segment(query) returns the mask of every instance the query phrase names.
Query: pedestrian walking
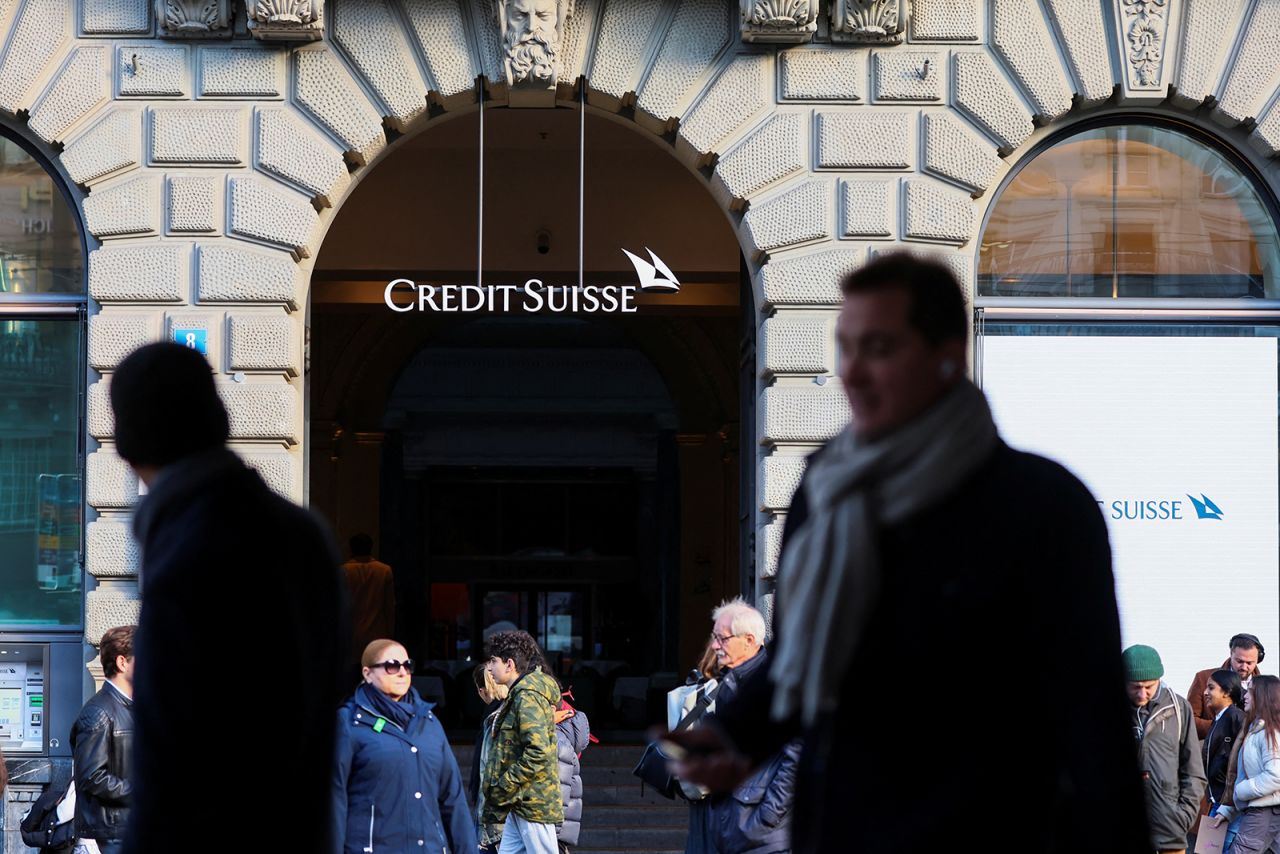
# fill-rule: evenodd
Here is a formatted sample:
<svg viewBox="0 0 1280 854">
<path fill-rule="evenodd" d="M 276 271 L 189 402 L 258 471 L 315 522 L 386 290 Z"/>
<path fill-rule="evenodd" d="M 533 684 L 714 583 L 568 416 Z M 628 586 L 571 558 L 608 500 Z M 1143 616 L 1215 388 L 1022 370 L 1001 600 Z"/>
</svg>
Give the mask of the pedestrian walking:
<svg viewBox="0 0 1280 854">
<path fill-rule="evenodd" d="M 489 731 L 497 710 L 508 695 L 507 686 L 497 684 L 488 670 L 487 664 L 480 664 L 475 668 L 473 675 L 478 695 L 485 706 L 484 714 L 472 758 L 470 785 L 470 795 L 477 827 L 477 835 L 481 852 L 485 854 L 495 854 L 501 839 L 502 822 L 506 818 L 486 822 L 483 800 L 482 771 L 484 761 L 491 739 Z"/>
<path fill-rule="evenodd" d="M 484 814 L 482 824 L 495 822 L 504 815 L 499 854 L 558 854 L 556 827 L 565 820 L 559 780 L 557 741 L 554 713 L 561 700 L 558 682 L 540 669 L 542 654 L 533 638 L 523 630 L 496 632 L 485 643 L 487 666 L 496 683 L 508 687 L 508 696 L 492 717 L 481 775 Z"/>
<path fill-rule="evenodd" d="M 683 723 L 685 728 L 697 727 L 705 715 L 714 710 L 721 672 L 716 647 L 713 640 L 708 642 L 696 667 L 686 679 L 686 687 L 694 690 L 679 691 L 680 701 L 677 713 L 667 721 L 669 729 L 676 730 Z M 679 792 L 689 803 L 689 815 L 685 854 L 717 854 L 711 828 L 709 791 L 703 787 L 681 780 L 679 784 Z"/>
<path fill-rule="evenodd" d="M 1220 668 L 1235 671 L 1241 681 L 1242 693 L 1247 696 L 1254 676 L 1260 674 L 1259 665 L 1265 658 L 1265 649 L 1256 635 L 1241 632 L 1229 639 L 1229 658 L 1218 668 L 1208 668 L 1197 673 L 1187 696 L 1194 714 L 1198 738 L 1205 739 L 1215 718 L 1204 705 L 1204 695 L 1211 674 Z"/>
<path fill-rule="evenodd" d="M 1207 780 L 1207 814 L 1214 815 L 1217 807 L 1222 801 L 1226 783 L 1229 759 L 1243 729 L 1246 714 L 1243 707 L 1244 702 L 1241 682 L 1236 672 L 1228 669 L 1221 669 L 1210 673 L 1202 698 L 1202 708 L 1214 716 L 1211 725 L 1203 743 L 1202 758 Z"/>
<path fill-rule="evenodd" d="M 339 711 L 335 770 L 332 779 L 334 851 L 349 854 L 386 851 L 401 852 L 416 851 L 475 852 L 477 844 L 474 826 L 464 795 L 460 771 L 441 724 L 411 684 L 412 664 L 404 647 L 390 639 L 376 639 L 367 646 L 361 658 L 364 681 Z"/>
<path fill-rule="evenodd" d="M 119 854 L 123 846 L 123 834 L 128 821 L 133 792 L 131 769 L 134 729 L 133 700 L 134 650 L 135 625 L 110 628 L 101 638 L 99 655 L 105 679 L 103 687 L 86 702 L 72 727 L 70 735 L 75 785 L 75 833 L 78 838 L 94 840 L 101 854 Z"/>
<path fill-rule="evenodd" d="M 1003 444 L 982 391 L 966 378 L 968 311 L 961 288 L 947 266 L 904 253 L 881 255 L 841 280 L 844 302 L 837 321 L 839 372 L 852 417 L 848 427 L 810 457 L 786 518 L 774 605 L 774 653 L 769 673 L 741 682 L 731 703 L 718 698 L 715 723 L 676 736 L 691 753 L 681 776 L 726 792 L 798 734 L 804 737 L 793 819 L 793 848 L 798 852 L 930 852 L 954 848 L 957 830 L 992 812 L 992 793 L 1008 793 L 987 832 L 1014 845 L 1061 851 L 1089 850 L 1140 851 L 1147 848 L 1140 785 L 1124 700 L 1119 627 L 1106 524 L 1090 491 L 1060 465 Z M 976 665 L 999 655 L 1029 680 L 1038 750 L 1034 762 L 1019 763 L 1014 780 L 1006 763 L 992 761 L 990 740 L 971 735 L 990 729 L 990 706 L 960 699 L 973 696 Z M 936 738 L 923 726 L 906 737 L 883 737 L 885 706 L 867 697 L 886 683 L 886 673 L 931 699 L 912 710 L 923 716 L 937 705 L 946 727 Z M 930 792 L 946 793 L 905 815 L 885 809 L 886 800 L 919 794 L 922 769 L 927 769 Z"/>
<path fill-rule="evenodd" d="M 1235 834 L 1228 845 L 1227 854 L 1261 854 L 1273 846 L 1280 848 L 1280 678 L 1272 676 L 1257 676 L 1249 695 L 1250 707 L 1244 723 L 1245 735 L 1237 751 L 1231 804 L 1224 803 L 1219 809 L 1217 819 L 1231 821 L 1236 827 Z"/>
<path fill-rule="evenodd" d="M 130 854 L 173 851 L 196 835 L 203 846 L 220 851 L 328 851 L 330 784 L 334 758 L 335 710 L 344 694 L 349 632 L 345 585 L 331 540 L 316 516 L 275 493 L 226 446 L 230 426 L 207 360 L 197 351 L 168 342 L 143 346 L 122 361 L 109 383 L 117 452 L 149 488 L 134 512 L 133 530 L 142 550 L 140 619 L 135 643 L 133 797 L 124 850 Z M 226 753 L 252 744 L 272 757 L 248 776 L 242 762 L 227 761 Z M 225 606 L 227 588 L 242 582 L 250 586 L 229 612 Z M 233 688 L 224 676 L 242 669 L 252 676 L 251 688 Z M 231 792 L 243 798 L 244 806 L 229 814 Z M 196 666 L 208 662 L 211 669 L 195 681 Z M 251 696 L 255 691 L 275 694 L 271 700 Z"/>
<path fill-rule="evenodd" d="M 709 801 L 709 825 L 715 849 L 720 854 L 777 854 L 791 851 L 791 820 L 797 765 L 801 748 L 798 740 L 792 740 L 729 793 L 712 795 Z M 715 651 L 722 678 L 716 696 L 716 703 L 732 703 L 741 682 L 750 679 L 756 671 L 768 672 L 769 655 L 763 644 L 767 626 L 761 613 L 739 597 L 720 604 L 712 613 L 713 625 L 710 643 Z M 713 712 L 708 719 L 714 722 Z"/>
<path fill-rule="evenodd" d="M 590 744 L 591 738 L 589 719 L 586 713 L 572 706 L 565 697 L 567 692 L 562 692 L 560 705 L 554 713 L 557 741 L 557 755 L 562 804 L 564 811 L 564 819 L 557 832 L 560 854 L 569 854 L 570 848 L 579 844 L 583 814 L 584 798 L 581 771 L 581 756 Z"/>
<path fill-rule="evenodd" d="M 347 581 L 351 604 L 351 619 L 352 625 L 350 662 L 358 670 L 364 650 L 372 640 L 393 637 L 395 632 L 396 599 L 392 567 L 373 558 L 373 539 L 368 533 L 357 533 L 349 539 L 350 558 L 341 565 Z"/>
<path fill-rule="evenodd" d="M 1144 785 L 1151 842 L 1156 851 L 1180 854 L 1187 848 L 1187 838 L 1197 817 L 1206 782 L 1200 749 L 1189 702 L 1176 694 L 1162 681 L 1164 670 L 1158 651 L 1147 645 L 1134 645 L 1123 651 L 1123 656 L 1142 781 Z"/>
</svg>

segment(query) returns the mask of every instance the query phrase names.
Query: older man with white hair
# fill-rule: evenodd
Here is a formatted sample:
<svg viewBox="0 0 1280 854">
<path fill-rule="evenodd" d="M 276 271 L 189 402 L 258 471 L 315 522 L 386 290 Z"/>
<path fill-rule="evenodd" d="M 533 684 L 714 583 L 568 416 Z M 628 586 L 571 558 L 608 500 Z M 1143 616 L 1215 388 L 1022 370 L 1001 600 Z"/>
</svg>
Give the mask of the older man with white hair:
<svg viewBox="0 0 1280 854">
<path fill-rule="evenodd" d="M 786 745 L 729 794 L 714 797 L 710 803 L 710 830 L 718 854 L 777 854 L 790 851 L 790 812 L 793 799 L 800 742 L 794 741 Z M 722 671 L 717 703 L 731 701 L 741 683 L 757 672 L 767 672 L 769 655 L 764 646 L 766 623 L 760 612 L 739 597 L 719 604 L 712 612 L 713 626 L 711 643 Z"/>
</svg>

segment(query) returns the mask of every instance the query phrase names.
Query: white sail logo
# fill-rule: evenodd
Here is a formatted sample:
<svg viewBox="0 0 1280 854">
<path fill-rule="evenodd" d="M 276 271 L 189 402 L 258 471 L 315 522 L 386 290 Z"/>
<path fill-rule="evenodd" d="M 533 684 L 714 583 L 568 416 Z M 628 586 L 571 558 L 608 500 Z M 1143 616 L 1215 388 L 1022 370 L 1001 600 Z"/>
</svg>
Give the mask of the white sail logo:
<svg viewBox="0 0 1280 854">
<path fill-rule="evenodd" d="M 639 278 L 641 290 L 649 292 L 676 293 L 680 291 L 680 283 L 674 274 L 664 262 L 646 246 L 645 248 L 653 262 L 651 263 L 622 248 L 622 252 L 631 260 Z"/>
</svg>

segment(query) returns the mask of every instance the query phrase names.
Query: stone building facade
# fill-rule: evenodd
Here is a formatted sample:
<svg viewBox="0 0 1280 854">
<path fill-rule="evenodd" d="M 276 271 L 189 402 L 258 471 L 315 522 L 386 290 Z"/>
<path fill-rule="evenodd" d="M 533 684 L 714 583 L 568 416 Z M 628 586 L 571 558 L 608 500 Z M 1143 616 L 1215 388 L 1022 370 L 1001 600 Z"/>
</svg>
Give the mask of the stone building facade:
<svg viewBox="0 0 1280 854">
<path fill-rule="evenodd" d="M 1279 2 L 1260 0 L 557 0 L 551 60 L 526 69 L 505 50 L 521 26 L 503 0 L 6 0 L 0 3 L 0 109 L 6 129 L 44 153 L 73 193 L 88 241 L 85 503 L 85 642 L 136 617 L 138 556 L 128 525 L 140 485 L 113 449 L 108 393 L 112 371 L 134 346 L 170 337 L 173 329 L 203 329 L 237 450 L 282 494 L 305 501 L 308 275 L 331 222 L 356 185 L 404 140 L 455 114 L 477 111 L 481 80 L 486 109 L 508 105 L 532 109 L 576 104 L 583 85 L 589 110 L 612 115 L 654 138 L 702 180 L 736 230 L 753 285 L 758 341 L 755 566 L 766 611 L 783 518 L 810 451 L 842 427 L 847 407 L 834 374 L 833 328 L 838 278 L 874 254 L 905 245 L 938 255 L 973 293 L 979 240 L 987 208 L 1004 178 L 1046 138 L 1066 127 L 1107 116 L 1172 121 L 1196 128 L 1252 165 L 1273 192 L 1280 192 Z"/>
</svg>

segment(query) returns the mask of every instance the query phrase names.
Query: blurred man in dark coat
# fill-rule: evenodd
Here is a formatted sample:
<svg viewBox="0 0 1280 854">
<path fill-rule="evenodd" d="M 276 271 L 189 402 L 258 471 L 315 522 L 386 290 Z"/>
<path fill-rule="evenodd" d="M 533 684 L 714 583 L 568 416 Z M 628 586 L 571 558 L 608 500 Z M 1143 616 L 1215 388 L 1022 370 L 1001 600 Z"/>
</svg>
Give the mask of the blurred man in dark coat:
<svg viewBox="0 0 1280 854">
<path fill-rule="evenodd" d="M 110 390 L 118 452 L 150 489 L 135 513 L 134 533 L 142 548 L 142 605 L 136 644 L 134 793 L 125 851 L 134 854 L 180 850 L 192 845 L 220 851 L 327 851 L 329 787 L 333 764 L 335 709 L 340 700 L 349 634 L 345 583 L 330 538 L 313 514 L 276 494 L 225 445 L 230 425 L 204 356 L 174 343 L 145 345 L 125 359 L 112 378 Z"/>
<path fill-rule="evenodd" d="M 852 410 L 851 426 L 811 457 L 786 520 L 775 612 L 776 650 L 769 673 L 746 683 L 731 702 L 718 704 L 715 725 L 672 736 L 693 751 L 680 776 L 723 791 L 797 733 L 804 738 L 792 824 L 794 851 L 872 854 L 952 850 L 966 840 L 985 851 L 1149 851 L 1121 667 L 1119 630 L 1106 526 L 1092 496 L 1076 478 L 1054 462 L 1009 448 L 1000 439 L 983 393 L 965 377 L 967 317 L 962 290 L 946 267 L 903 254 L 883 255 L 846 278 L 837 330 L 841 378 Z"/>
</svg>

